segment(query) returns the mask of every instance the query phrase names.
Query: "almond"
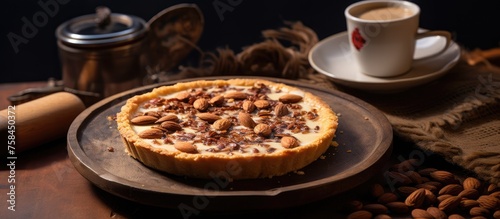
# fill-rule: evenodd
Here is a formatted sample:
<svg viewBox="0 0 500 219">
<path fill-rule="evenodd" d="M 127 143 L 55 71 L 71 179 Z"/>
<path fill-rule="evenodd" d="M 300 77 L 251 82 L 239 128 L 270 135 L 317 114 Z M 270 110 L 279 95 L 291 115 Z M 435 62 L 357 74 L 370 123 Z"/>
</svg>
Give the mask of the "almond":
<svg viewBox="0 0 500 219">
<path fill-rule="evenodd" d="M 481 186 L 481 182 L 477 179 L 473 177 L 467 177 L 463 182 L 462 184 L 465 190 L 466 189 L 472 189 L 479 190 L 480 186 Z"/>
<path fill-rule="evenodd" d="M 245 100 L 242 105 L 242 109 L 246 112 L 248 113 L 252 113 L 256 108 L 256 106 L 255 106 L 253 101 L 247 100 Z"/>
<path fill-rule="evenodd" d="M 270 105 L 269 101 L 260 99 L 258 101 L 257 99 L 254 103 L 255 106 L 259 109 L 264 109 L 269 107 Z"/>
<path fill-rule="evenodd" d="M 286 115 L 290 112 L 289 111 L 286 105 L 282 103 L 278 103 L 276 106 L 275 105 L 274 112 L 277 117 L 281 117 Z"/>
<path fill-rule="evenodd" d="M 455 211 L 460 204 L 461 200 L 461 198 L 457 196 L 452 196 L 446 199 L 445 199 L 439 203 L 438 208 L 443 211 L 446 212 L 450 212 Z"/>
<path fill-rule="evenodd" d="M 452 197 L 452 195 L 448 194 L 444 194 L 446 195 L 441 195 L 437 197 L 439 203 L 440 202 L 441 202 L 448 198 Z"/>
<path fill-rule="evenodd" d="M 485 208 L 489 210 L 495 210 L 498 206 L 498 199 L 494 197 L 487 195 L 482 195 L 476 200 L 479 202 L 479 206 Z"/>
<path fill-rule="evenodd" d="M 425 169 L 421 169 L 417 171 L 421 176 L 430 176 L 430 173 L 437 171 L 439 169 L 433 168 L 423 168 Z"/>
<path fill-rule="evenodd" d="M 428 205 L 432 205 L 437 202 L 437 198 L 433 192 L 427 189 L 425 189 L 425 199 L 424 204 Z"/>
<path fill-rule="evenodd" d="M 177 94 L 176 93 L 175 98 L 181 101 L 186 102 L 188 99 L 189 101 L 190 96 L 191 96 L 189 92 L 181 92 Z"/>
<path fill-rule="evenodd" d="M 477 216 L 481 216 L 488 217 L 490 215 L 490 211 L 488 209 L 481 207 L 474 207 L 470 209 L 469 214 L 473 217 Z"/>
<path fill-rule="evenodd" d="M 477 207 L 479 206 L 479 202 L 477 200 L 467 199 L 462 199 L 460 203 L 460 207 L 467 210 L 467 209 L 471 209 L 473 207 Z"/>
<path fill-rule="evenodd" d="M 448 218 L 449 219 L 464 219 L 466 218 L 458 214 L 451 214 L 453 215 L 449 215 Z"/>
<path fill-rule="evenodd" d="M 414 168 L 418 166 L 422 163 L 420 160 L 416 159 L 406 159 L 408 160 L 403 160 L 403 161 L 397 164 L 393 165 L 393 167 L 392 168 L 396 171 L 401 172 L 412 171 L 416 169 Z"/>
<path fill-rule="evenodd" d="M 279 97 L 279 101 L 283 103 L 296 103 L 302 100 L 302 96 L 301 96 L 294 94 L 287 94 L 283 95 Z"/>
<path fill-rule="evenodd" d="M 146 125 L 153 124 L 158 118 L 153 116 L 145 115 L 141 115 L 143 116 L 138 116 L 131 119 L 130 122 L 135 125 Z"/>
<path fill-rule="evenodd" d="M 430 177 L 434 179 L 439 182 L 446 184 L 456 183 L 456 181 L 455 176 L 451 173 L 447 171 L 439 170 L 435 171 L 430 173 Z"/>
<path fill-rule="evenodd" d="M 370 212 L 375 215 L 387 213 L 388 209 L 387 207 L 381 204 L 365 204 L 362 209 Z"/>
<path fill-rule="evenodd" d="M 475 189 L 465 189 L 457 195 L 460 197 L 470 199 L 477 199 L 479 196 L 479 192 Z"/>
<path fill-rule="evenodd" d="M 182 128 L 178 123 L 171 121 L 165 121 L 160 124 L 161 127 L 169 131 L 173 132 L 177 131 L 182 130 Z"/>
<path fill-rule="evenodd" d="M 373 218 L 376 219 L 392 219 L 392 217 L 390 215 L 386 214 L 381 214 L 377 215 Z"/>
<path fill-rule="evenodd" d="M 178 121 L 178 117 L 177 116 L 172 114 L 167 114 L 169 115 L 166 115 L 160 118 L 156 121 L 154 122 L 157 123 L 161 123 L 167 121 L 171 121 L 176 122 Z"/>
<path fill-rule="evenodd" d="M 413 183 L 418 184 L 422 184 L 423 182 L 421 175 L 414 171 L 407 171 L 403 173 L 405 175 L 410 178 Z"/>
<path fill-rule="evenodd" d="M 499 199 L 500 199 L 500 191 L 495 191 L 497 192 L 493 192 L 488 195 L 496 198 Z"/>
<path fill-rule="evenodd" d="M 433 219 L 433 217 L 430 213 L 425 210 L 421 209 L 413 209 L 411 212 L 412 217 L 415 218 L 422 218 Z"/>
<path fill-rule="evenodd" d="M 351 200 L 353 201 L 349 201 L 346 205 L 347 210 L 346 208 L 346 210 L 351 211 L 357 211 L 362 209 L 363 205 L 363 203 L 361 201 L 357 200 Z"/>
<path fill-rule="evenodd" d="M 412 183 L 412 180 L 407 176 L 401 173 L 393 171 L 389 171 L 385 173 L 386 177 L 388 177 L 391 181 L 392 183 L 402 185 L 408 185 Z"/>
<path fill-rule="evenodd" d="M 272 132 L 272 130 L 270 126 L 266 124 L 260 123 L 261 124 L 257 124 L 254 128 L 254 132 L 259 135 L 266 137 L 270 135 Z"/>
<path fill-rule="evenodd" d="M 400 214 L 407 213 L 409 210 L 408 206 L 405 203 L 401 202 L 391 202 L 386 204 L 385 204 L 392 213 Z"/>
<path fill-rule="evenodd" d="M 240 124 L 246 127 L 250 128 L 254 128 L 256 124 L 255 122 L 248 113 L 243 112 L 239 112 L 238 116 L 238 120 Z"/>
<path fill-rule="evenodd" d="M 418 189 L 411 193 L 405 200 L 405 204 L 410 207 L 414 207 L 417 208 L 421 206 L 424 202 L 425 198 L 425 189 L 421 188 L 422 189 Z"/>
<path fill-rule="evenodd" d="M 435 219 L 447 219 L 447 216 L 445 212 L 443 211 L 442 211 L 436 207 L 431 207 L 433 206 L 429 207 L 428 207 L 426 211 Z"/>
<path fill-rule="evenodd" d="M 496 184 L 490 183 L 487 188 L 487 192 L 490 193 L 492 193 L 498 191 L 499 188 Z"/>
<path fill-rule="evenodd" d="M 418 188 L 407 186 L 402 186 L 397 188 L 399 194 L 405 197 L 409 195 L 418 189 Z"/>
<path fill-rule="evenodd" d="M 196 148 L 192 143 L 188 142 L 181 141 L 177 141 L 176 143 L 175 141 L 174 147 L 178 150 L 182 152 L 189 153 L 197 153 L 197 149 Z"/>
<path fill-rule="evenodd" d="M 371 212 L 364 210 L 361 210 L 353 212 L 347 216 L 347 219 L 371 219 L 373 215 Z"/>
<path fill-rule="evenodd" d="M 417 188 L 424 188 L 431 191 L 432 193 L 433 191 L 433 193 L 438 191 L 437 187 L 433 185 L 429 184 L 421 183 L 423 184 L 418 184 L 414 186 Z"/>
<path fill-rule="evenodd" d="M 206 121 L 210 123 L 212 123 L 216 121 L 217 120 L 221 119 L 221 117 L 212 113 L 199 113 L 195 115 L 202 120 Z"/>
<path fill-rule="evenodd" d="M 377 198 L 384 194 L 384 189 L 382 185 L 378 183 L 373 184 L 370 188 L 370 192 L 373 197 Z"/>
<path fill-rule="evenodd" d="M 379 196 L 377 200 L 378 203 L 384 204 L 397 201 L 398 200 L 398 196 L 395 194 L 391 192 L 387 192 L 389 193 L 385 193 Z"/>
<path fill-rule="evenodd" d="M 221 118 L 223 119 L 216 120 L 212 125 L 213 128 L 220 131 L 229 129 L 230 128 L 232 124 L 230 120 L 229 119 Z"/>
<path fill-rule="evenodd" d="M 224 97 L 222 95 L 218 95 L 213 97 L 208 101 L 209 103 L 210 104 L 214 106 L 221 106 L 224 102 Z"/>
<path fill-rule="evenodd" d="M 201 111 L 203 111 L 207 110 L 210 105 L 208 101 L 209 100 L 207 100 L 203 98 L 200 98 L 198 99 L 193 102 L 193 107 L 198 110 Z"/>
<path fill-rule="evenodd" d="M 283 137 L 282 137 L 281 141 L 281 145 L 285 148 L 293 148 L 298 146 L 299 145 L 299 141 L 295 138 L 290 136 L 285 136 Z"/>
<path fill-rule="evenodd" d="M 157 139 L 163 137 L 163 131 L 162 131 L 158 129 L 147 129 L 139 133 L 138 132 L 138 136 L 141 138 L 148 139 Z"/>
<path fill-rule="evenodd" d="M 224 96 L 225 99 L 230 99 L 241 100 L 246 99 L 247 95 L 246 93 L 238 91 L 230 91 L 232 92 L 227 92 Z"/>
<path fill-rule="evenodd" d="M 147 111 L 146 113 L 145 111 L 143 115 L 148 116 L 152 116 L 157 118 L 161 118 L 159 117 L 161 116 L 159 112 L 155 111 Z"/>
<path fill-rule="evenodd" d="M 493 218 L 496 219 L 500 219 L 500 210 L 498 210 L 493 213 Z"/>
<path fill-rule="evenodd" d="M 463 187 L 461 185 L 457 184 L 450 184 L 445 186 L 439 190 L 438 195 L 450 194 L 451 195 L 456 196 L 461 192 L 463 191 Z"/>
</svg>

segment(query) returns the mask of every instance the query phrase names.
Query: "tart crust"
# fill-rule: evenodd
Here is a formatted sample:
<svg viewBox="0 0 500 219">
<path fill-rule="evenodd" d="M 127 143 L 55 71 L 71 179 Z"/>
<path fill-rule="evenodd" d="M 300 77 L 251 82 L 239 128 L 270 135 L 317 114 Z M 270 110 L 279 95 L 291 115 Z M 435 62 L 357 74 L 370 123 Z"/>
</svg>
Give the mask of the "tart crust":
<svg viewBox="0 0 500 219">
<path fill-rule="evenodd" d="M 338 123 L 338 118 L 331 108 L 317 96 L 292 86 L 259 79 L 233 79 L 229 80 L 200 80 L 155 88 L 151 92 L 131 97 L 121 109 L 117 116 L 117 124 L 128 154 L 145 165 L 154 169 L 177 175 L 198 178 L 208 178 L 223 177 L 231 179 L 247 179 L 278 176 L 301 169 L 319 158 L 328 148 L 333 140 Z M 253 86 L 257 84 L 261 84 L 284 93 L 297 93 L 302 94 L 302 101 L 314 108 L 317 113 L 318 131 L 317 138 L 306 144 L 269 153 L 189 153 L 176 150 L 167 150 L 161 147 L 156 147 L 146 140 L 140 137 L 130 121 L 147 101 L 163 96 L 171 95 L 179 92 L 197 88 L 233 86 Z"/>
</svg>

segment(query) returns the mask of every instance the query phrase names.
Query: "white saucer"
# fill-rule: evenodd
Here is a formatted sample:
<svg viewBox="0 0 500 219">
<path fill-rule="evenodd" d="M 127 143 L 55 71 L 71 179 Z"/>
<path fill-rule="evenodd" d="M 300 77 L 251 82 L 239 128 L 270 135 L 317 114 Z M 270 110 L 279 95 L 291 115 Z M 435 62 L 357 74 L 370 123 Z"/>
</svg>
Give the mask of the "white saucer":
<svg viewBox="0 0 500 219">
<path fill-rule="evenodd" d="M 410 71 L 402 75 L 388 78 L 379 78 L 366 75 L 361 73 L 350 52 L 347 32 L 342 32 L 326 38 L 315 45 L 311 50 L 308 57 L 311 65 L 315 70 L 329 77 L 334 82 L 346 86 L 358 89 L 382 92 L 395 92 L 404 90 L 430 82 L 442 76 L 457 63 L 460 57 L 460 51 L 459 47 L 456 43 L 452 42 L 446 51 L 436 56 L 429 58 L 417 59 L 443 47 L 445 40 L 438 36 L 425 38 L 417 41 L 415 56 L 415 60 Z"/>
</svg>

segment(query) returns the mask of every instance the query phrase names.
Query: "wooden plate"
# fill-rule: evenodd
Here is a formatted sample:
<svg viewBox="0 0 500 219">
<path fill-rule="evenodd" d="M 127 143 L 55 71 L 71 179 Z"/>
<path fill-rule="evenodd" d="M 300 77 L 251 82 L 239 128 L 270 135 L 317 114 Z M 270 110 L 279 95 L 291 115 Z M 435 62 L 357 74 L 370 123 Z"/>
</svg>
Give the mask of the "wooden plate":
<svg viewBox="0 0 500 219">
<path fill-rule="evenodd" d="M 324 155 L 324 159 L 319 159 L 301 170 L 303 174 L 293 173 L 278 177 L 236 181 L 230 182 L 217 178 L 210 180 L 193 179 L 166 174 L 148 168 L 126 154 L 125 148 L 117 130 L 116 122 L 112 119 L 130 97 L 150 91 L 154 87 L 173 84 L 182 81 L 176 81 L 143 87 L 118 94 L 103 100 L 85 110 L 73 121 L 67 136 L 69 157 L 77 170 L 86 178 L 98 187 L 110 193 L 130 200 L 149 205 L 180 209 L 185 211 L 214 210 L 249 210 L 283 208 L 305 204 L 341 193 L 360 185 L 378 172 L 390 156 L 393 136 L 391 125 L 383 114 L 374 107 L 354 97 L 337 91 L 322 89 L 309 84 L 283 79 L 259 77 L 259 78 L 295 86 L 315 94 L 324 99 L 339 116 L 339 125 L 335 140 L 340 146 L 330 148 Z M 230 77 L 196 78 L 196 80 L 227 79 Z"/>
</svg>

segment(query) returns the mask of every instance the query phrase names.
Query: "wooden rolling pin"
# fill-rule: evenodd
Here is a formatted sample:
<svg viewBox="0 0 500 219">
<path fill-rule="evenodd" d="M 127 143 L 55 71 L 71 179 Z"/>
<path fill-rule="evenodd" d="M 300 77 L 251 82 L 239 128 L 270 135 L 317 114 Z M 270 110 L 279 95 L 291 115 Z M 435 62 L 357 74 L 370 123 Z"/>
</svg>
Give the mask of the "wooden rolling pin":
<svg viewBox="0 0 500 219">
<path fill-rule="evenodd" d="M 16 154 L 66 136 L 69 127 L 74 119 L 85 109 L 85 105 L 76 95 L 66 92 L 58 92 L 41 98 L 5 109 L 0 112 L 0 140 L 7 143 L 6 147 L 1 149 L 2 154 L 13 149 Z M 11 151 L 10 155 L 13 155 Z"/>
</svg>

